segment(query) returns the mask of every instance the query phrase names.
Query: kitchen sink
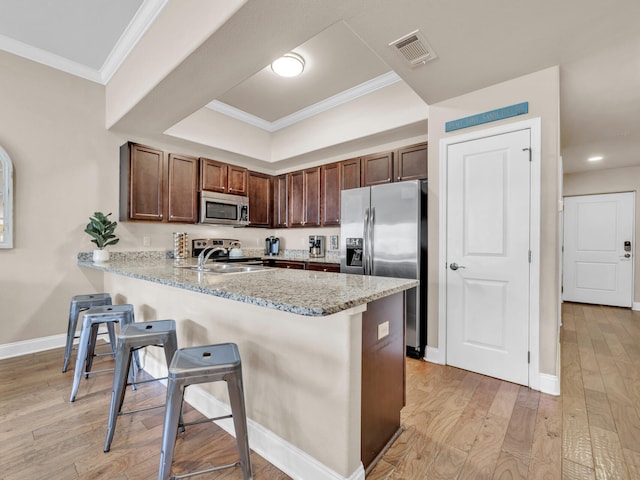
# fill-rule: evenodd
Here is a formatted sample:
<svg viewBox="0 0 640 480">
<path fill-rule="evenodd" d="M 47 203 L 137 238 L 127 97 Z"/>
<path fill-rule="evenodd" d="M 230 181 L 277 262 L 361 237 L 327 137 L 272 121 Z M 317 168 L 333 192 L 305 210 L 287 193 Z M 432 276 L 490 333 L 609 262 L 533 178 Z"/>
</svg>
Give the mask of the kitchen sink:
<svg viewBox="0 0 640 480">
<path fill-rule="evenodd" d="M 193 271 L 216 274 L 237 273 L 245 273 L 265 270 L 270 268 L 259 265 L 250 265 L 223 263 L 211 263 L 213 264 L 208 264 L 201 268 L 192 265 L 178 266 L 176 268 L 185 268 Z"/>
</svg>

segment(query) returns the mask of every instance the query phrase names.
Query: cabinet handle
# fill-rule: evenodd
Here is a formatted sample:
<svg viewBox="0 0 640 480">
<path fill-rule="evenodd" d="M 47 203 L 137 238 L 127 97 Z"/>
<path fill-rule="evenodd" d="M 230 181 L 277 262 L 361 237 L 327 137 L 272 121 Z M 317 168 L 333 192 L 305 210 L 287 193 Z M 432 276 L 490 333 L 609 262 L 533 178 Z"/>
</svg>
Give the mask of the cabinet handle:
<svg viewBox="0 0 640 480">
<path fill-rule="evenodd" d="M 398 182 L 401 178 L 399 175 L 397 178 Z"/>
<path fill-rule="evenodd" d="M 391 179 L 389 176 L 386 180 L 386 182 L 390 182 L 391 180 Z"/>
</svg>

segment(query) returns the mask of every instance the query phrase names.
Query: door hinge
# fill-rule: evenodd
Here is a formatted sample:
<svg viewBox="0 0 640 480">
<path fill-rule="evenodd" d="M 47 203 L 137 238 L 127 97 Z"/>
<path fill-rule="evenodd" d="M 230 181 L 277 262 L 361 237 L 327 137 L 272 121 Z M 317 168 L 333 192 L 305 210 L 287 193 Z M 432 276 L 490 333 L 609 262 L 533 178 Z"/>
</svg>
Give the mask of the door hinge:
<svg viewBox="0 0 640 480">
<path fill-rule="evenodd" d="M 527 363 L 530 364 L 530 351 L 528 351 L 527 358 Z"/>
<path fill-rule="evenodd" d="M 528 262 L 531 263 L 532 256 L 531 251 L 530 249 L 528 252 Z"/>
<path fill-rule="evenodd" d="M 522 151 L 528 151 L 529 155 L 529 161 L 532 162 L 532 149 L 529 147 L 525 147 L 527 148 L 523 148 Z"/>
</svg>

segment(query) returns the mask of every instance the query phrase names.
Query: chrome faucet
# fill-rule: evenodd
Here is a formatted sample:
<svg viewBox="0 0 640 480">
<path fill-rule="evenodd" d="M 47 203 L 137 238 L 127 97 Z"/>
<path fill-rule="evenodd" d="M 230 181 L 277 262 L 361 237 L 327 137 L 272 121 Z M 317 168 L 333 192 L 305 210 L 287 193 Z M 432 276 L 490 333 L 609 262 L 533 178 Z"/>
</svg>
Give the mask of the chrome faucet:
<svg viewBox="0 0 640 480">
<path fill-rule="evenodd" d="M 219 251 L 227 252 L 227 249 L 223 247 L 210 247 L 202 250 L 198 257 L 197 266 L 198 270 L 202 270 L 206 262 L 213 253 Z"/>
</svg>

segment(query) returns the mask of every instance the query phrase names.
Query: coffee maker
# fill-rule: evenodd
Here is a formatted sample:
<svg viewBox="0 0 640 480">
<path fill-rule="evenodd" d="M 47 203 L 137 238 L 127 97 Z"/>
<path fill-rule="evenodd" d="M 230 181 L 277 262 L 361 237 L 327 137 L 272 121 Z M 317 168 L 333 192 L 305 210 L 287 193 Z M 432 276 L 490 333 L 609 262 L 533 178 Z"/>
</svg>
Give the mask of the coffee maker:
<svg viewBox="0 0 640 480">
<path fill-rule="evenodd" d="M 320 235 L 309 235 L 309 257 L 325 257 L 325 237 Z"/>
<path fill-rule="evenodd" d="M 279 254 L 279 239 L 278 237 L 270 236 L 265 239 L 265 255 L 269 255 L 270 256 Z"/>
</svg>

